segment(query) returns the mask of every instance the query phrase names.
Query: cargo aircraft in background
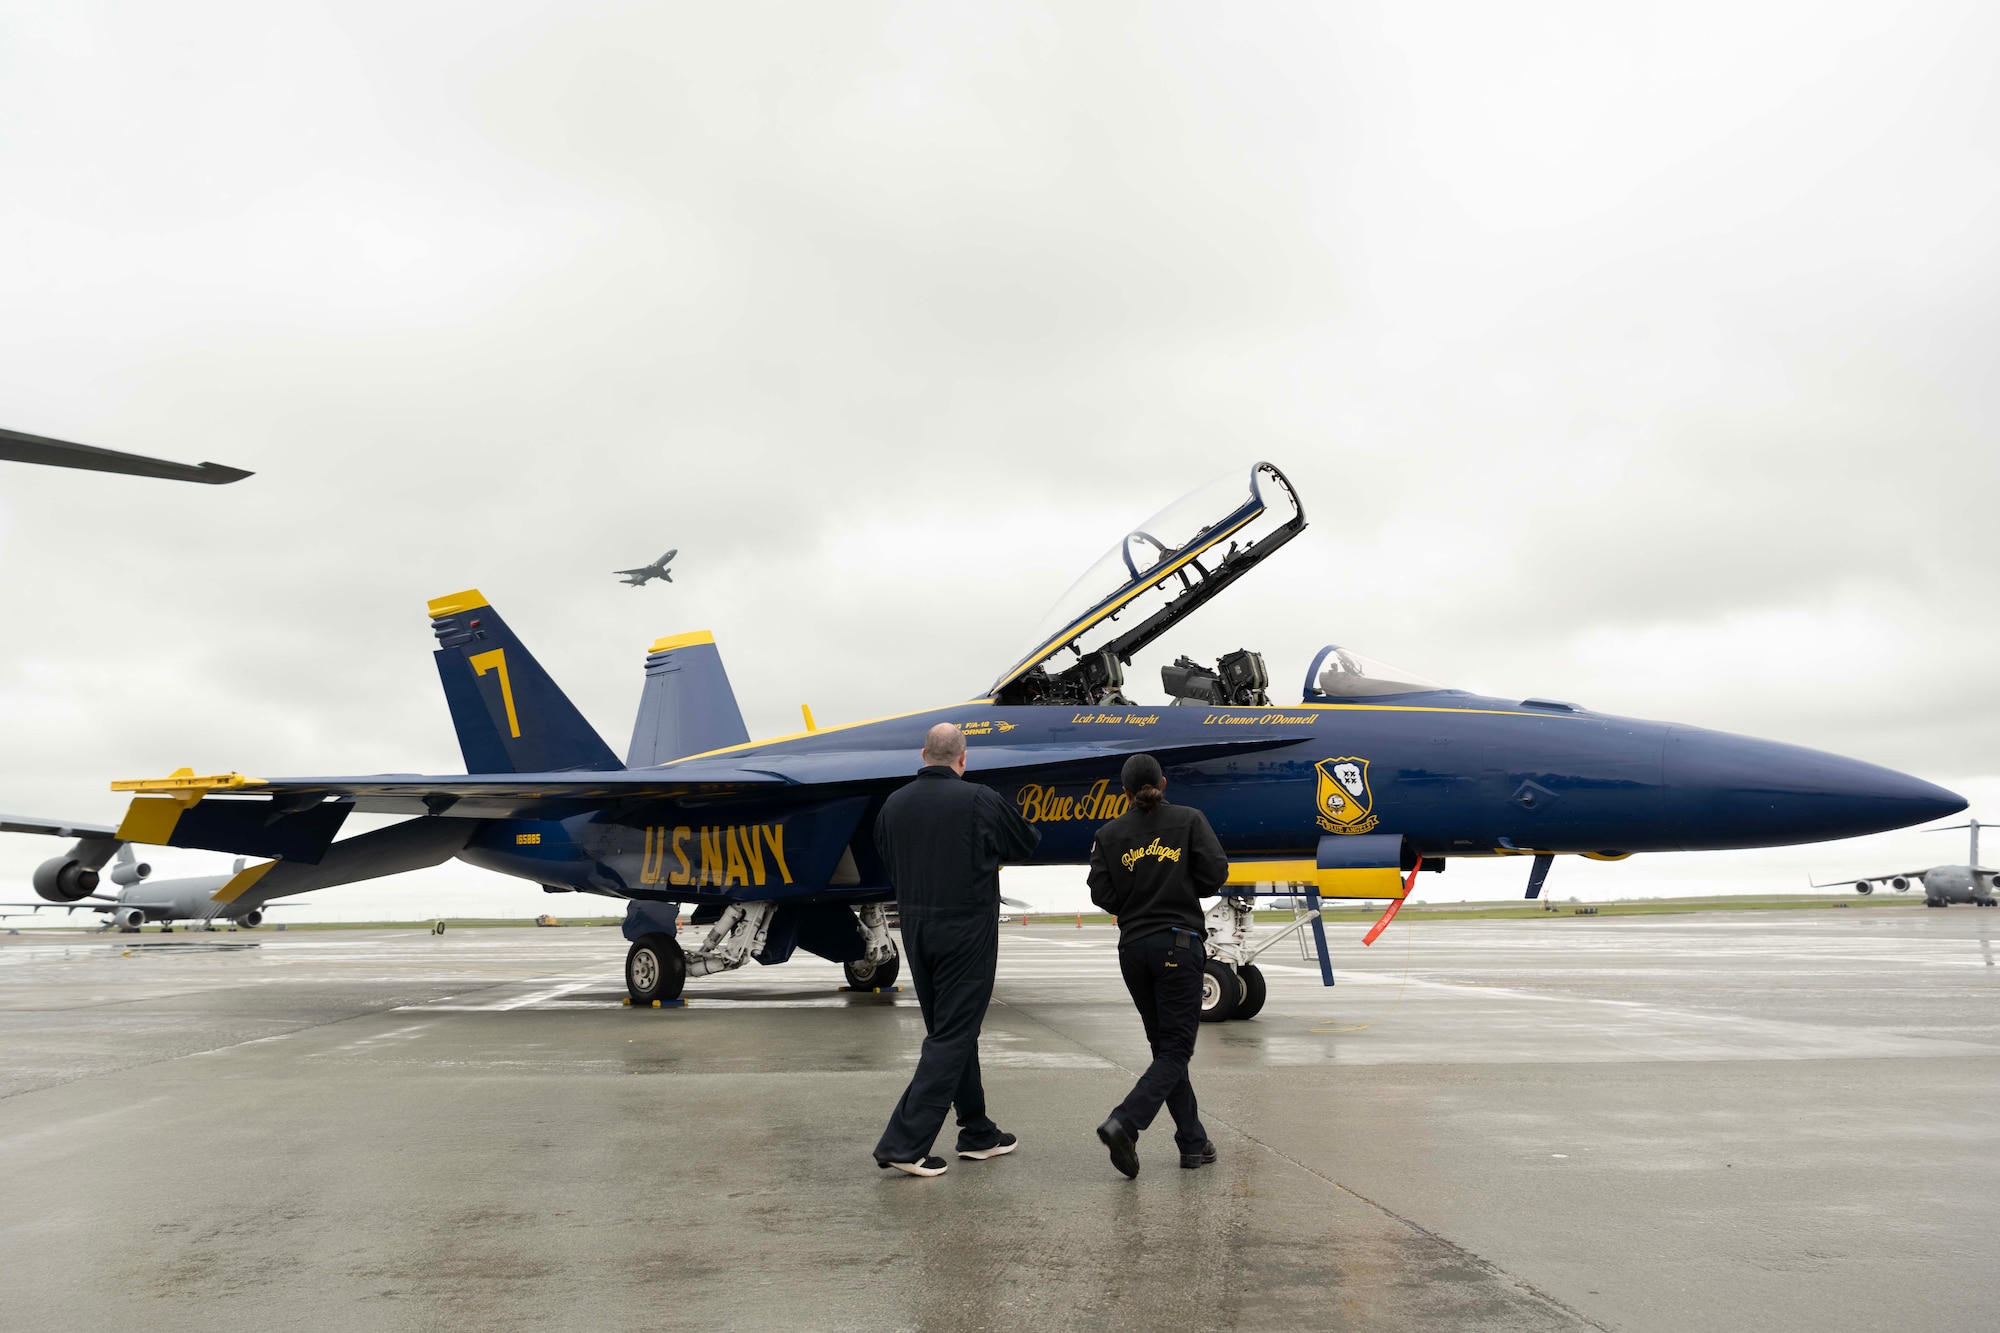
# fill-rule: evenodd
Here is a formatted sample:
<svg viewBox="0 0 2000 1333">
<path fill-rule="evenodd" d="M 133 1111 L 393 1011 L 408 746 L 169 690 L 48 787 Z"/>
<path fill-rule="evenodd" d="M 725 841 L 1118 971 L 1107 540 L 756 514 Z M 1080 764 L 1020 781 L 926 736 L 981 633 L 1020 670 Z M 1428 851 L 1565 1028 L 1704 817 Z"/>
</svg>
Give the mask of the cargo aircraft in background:
<svg viewBox="0 0 2000 1333">
<path fill-rule="evenodd" d="M 249 471 L 210 462 L 193 465 L 47 438 L 0 428 L 0 460 L 216 485 L 233 483 L 255 474 Z"/>
<path fill-rule="evenodd" d="M 1858 894 L 1871 895 L 1879 885 L 1903 894 L 1914 884 L 1923 887 L 1926 907 L 1941 908 L 1953 903 L 1967 903 L 1982 907 L 2000 906 L 2000 874 L 1979 865 L 1979 834 L 1982 824 L 1974 818 L 1965 824 L 1947 826 L 1925 832 L 1945 832 L 1970 829 L 1969 859 L 1966 864 L 1934 866 L 1926 869 L 1901 871 L 1851 881 L 1839 880 L 1826 884 L 1809 881 L 1813 888 L 1843 887 L 1850 882 Z"/>
<path fill-rule="evenodd" d="M 1420 870 L 1443 870 L 1459 857 L 1531 857 L 1528 896 L 1537 895 L 1557 854 L 1619 860 L 1636 853 L 1745 848 L 1821 841 L 1902 827 L 1962 811 L 1960 796 L 1886 768 L 1780 743 L 1604 714 L 1570 702 L 1474 696 L 1330 644 L 1310 659 L 1298 702 L 1272 703 L 1263 658 L 1242 650 L 1209 667 L 1183 657 L 1162 672 L 1167 704 L 1129 700 L 1123 671 L 1139 653 L 1296 537 L 1307 521 L 1292 484 L 1270 463 L 1235 469 L 1131 530 L 1059 602 L 1023 652 L 970 700 L 859 723 L 750 740 L 712 635 L 686 632 L 651 645 L 632 738 L 622 759 L 593 730 L 483 594 L 468 590 L 430 602 L 436 663 L 467 773 L 257 778 L 234 772 L 113 782 L 133 796 L 118 838 L 261 858 L 218 892 L 223 901 L 254 900 L 457 859 L 545 887 L 625 900 L 628 990 L 639 1003 L 678 997 L 686 979 L 806 951 L 843 964 L 854 988 L 887 986 L 901 963 L 884 911 L 894 895 L 871 835 L 883 798 L 911 777 L 926 729 L 951 721 L 969 738 L 968 779 L 991 786 L 1043 832 L 1034 864 L 1084 864 L 1096 826 L 1124 809 L 1119 767 L 1135 751 L 1159 756 L 1176 800 L 1204 810 L 1231 859 L 1229 886 L 1211 915 L 1204 1018 L 1253 1013 L 1264 997 L 1250 939 L 1252 895 L 1262 890 L 1401 904 Z M 342 823 L 355 811 L 409 815 L 404 822 L 337 842 Z M 36 876 L 45 896 L 83 892 L 60 857 Z M 677 936 L 682 905 L 705 934 L 689 948 Z M 1333 982 L 1322 935 L 1322 978 Z"/>
<path fill-rule="evenodd" d="M 264 921 L 267 904 L 257 900 L 220 901 L 215 896 L 244 869 L 246 859 L 240 857 L 230 873 L 161 880 L 150 879 L 152 867 L 136 858 L 129 843 L 117 842 L 115 829 L 103 826 L 72 824 L 0 815 L 0 832 L 24 832 L 76 838 L 103 846 L 112 866 L 100 875 L 98 868 L 71 870 L 71 884 L 89 886 L 89 893 L 69 900 L 46 894 L 41 901 L 0 903 L 0 918 L 37 916 L 60 905 L 66 916 L 83 909 L 104 915 L 104 925 L 132 933 L 150 922 L 170 931 L 177 921 L 212 929 L 218 924 L 254 929 Z M 106 878 L 117 888 L 113 895 L 96 892 Z M 294 901 L 279 906 L 307 905 Z M 39 874 L 35 887 L 44 888 Z"/>
</svg>

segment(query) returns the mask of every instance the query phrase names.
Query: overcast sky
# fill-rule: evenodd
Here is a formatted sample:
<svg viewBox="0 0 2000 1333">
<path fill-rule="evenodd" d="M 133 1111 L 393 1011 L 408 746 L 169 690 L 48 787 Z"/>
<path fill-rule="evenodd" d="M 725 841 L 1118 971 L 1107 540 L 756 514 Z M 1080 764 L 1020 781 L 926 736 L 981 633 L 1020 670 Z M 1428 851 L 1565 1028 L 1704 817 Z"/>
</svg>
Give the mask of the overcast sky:
<svg viewBox="0 0 2000 1333">
<path fill-rule="evenodd" d="M 1288 698 L 1316 646 L 1336 640 L 1450 683 L 1827 747 L 1998 799 L 2000 489 L 1998 9 L 1969 4 L 952 5 L 393 3 L 0 4 L 0 426 L 259 473 L 224 489 L 0 465 L 0 809 L 113 821 L 107 782 L 180 767 L 279 774 L 462 769 L 430 657 L 427 598 L 482 588 L 622 754 L 652 638 L 713 629 L 754 735 L 907 709 L 981 691 L 1071 579 L 1129 525 L 1224 468 L 1274 460 L 1302 490 L 1309 531 L 1188 627 L 1166 655 L 1261 648 Z M 674 584 L 627 589 L 610 575 L 678 546 Z M 6 837 L 0 874 L 16 886 L 51 844 Z M 1853 871 L 1850 847 L 1743 864 Z M 1931 855 L 1943 840 L 1904 835 L 1865 850 Z M 461 869 L 433 881 L 475 895 L 496 881 Z"/>
</svg>

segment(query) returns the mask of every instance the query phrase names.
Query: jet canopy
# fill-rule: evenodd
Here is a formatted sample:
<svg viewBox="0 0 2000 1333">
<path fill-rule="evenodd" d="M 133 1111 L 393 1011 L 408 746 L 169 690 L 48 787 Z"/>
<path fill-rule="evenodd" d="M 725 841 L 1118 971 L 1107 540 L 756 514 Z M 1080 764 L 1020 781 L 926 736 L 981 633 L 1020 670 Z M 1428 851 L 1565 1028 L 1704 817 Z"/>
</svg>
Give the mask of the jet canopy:
<svg viewBox="0 0 2000 1333">
<path fill-rule="evenodd" d="M 1273 465 L 1260 461 L 1248 469 L 1236 469 L 1185 496 L 1127 533 L 1070 588 L 1038 625 L 1031 650 L 997 678 L 991 690 L 997 702 L 1012 704 L 1108 701 L 1117 695 L 1131 657 L 1296 535 L 1306 523 L 1292 483 Z"/>
<path fill-rule="evenodd" d="M 1303 702 L 1312 703 L 1440 690 L 1446 688 L 1438 682 L 1338 645 L 1327 645 L 1316 654 L 1308 670 L 1303 689 Z"/>
</svg>

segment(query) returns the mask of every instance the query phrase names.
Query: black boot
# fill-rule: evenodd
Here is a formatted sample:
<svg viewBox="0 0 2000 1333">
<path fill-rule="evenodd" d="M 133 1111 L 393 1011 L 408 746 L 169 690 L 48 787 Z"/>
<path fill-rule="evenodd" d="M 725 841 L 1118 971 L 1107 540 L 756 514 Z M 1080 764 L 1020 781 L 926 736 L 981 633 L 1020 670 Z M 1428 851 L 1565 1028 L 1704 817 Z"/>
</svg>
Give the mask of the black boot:
<svg viewBox="0 0 2000 1333">
<path fill-rule="evenodd" d="M 1140 1170 L 1133 1136 L 1114 1114 L 1097 1128 L 1097 1135 L 1109 1150 L 1111 1161 L 1115 1168 L 1128 1178 L 1135 1178 Z"/>
</svg>

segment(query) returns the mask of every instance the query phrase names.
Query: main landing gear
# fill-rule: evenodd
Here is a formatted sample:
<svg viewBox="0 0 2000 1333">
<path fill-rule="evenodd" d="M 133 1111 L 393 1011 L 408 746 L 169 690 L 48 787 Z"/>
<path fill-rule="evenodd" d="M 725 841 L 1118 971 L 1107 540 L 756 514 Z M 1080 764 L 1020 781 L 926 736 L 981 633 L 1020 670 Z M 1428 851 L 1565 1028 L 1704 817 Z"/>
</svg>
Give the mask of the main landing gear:
<svg viewBox="0 0 2000 1333">
<path fill-rule="evenodd" d="M 626 962 L 626 983 L 633 1003 L 641 1006 L 680 999 L 687 979 L 736 969 L 764 952 L 778 904 L 767 901 L 729 904 L 716 919 L 699 947 L 689 952 L 666 930 L 644 932 L 630 947 Z M 888 927 L 884 904 L 872 903 L 859 908 L 857 924 L 864 950 L 862 958 L 842 964 L 849 988 L 856 990 L 886 989 L 894 985 L 900 972 L 900 954 Z M 665 917 L 655 918 L 663 926 Z"/>
<path fill-rule="evenodd" d="M 863 905 L 857 915 L 867 951 L 863 958 L 842 964 L 849 990 L 857 991 L 887 990 L 895 984 L 900 971 L 900 958 L 895 941 L 889 933 L 884 905 L 880 902 Z"/>
<path fill-rule="evenodd" d="M 1253 950 L 1246 942 L 1254 927 L 1254 900 L 1248 897 L 1223 897 L 1207 915 L 1207 960 L 1204 970 L 1200 1019 L 1205 1023 L 1254 1018 L 1266 1004 L 1266 983 L 1260 969 L 1251 960 L 1276 938 Z"/>
<path fill-rule="evenodd" d="M 628 949 L 625 971 L 628 992 L 634 1004 L 648 1006 L 657 1001 L 670 1001 L 680 998 L 688 972 L 688 961 L 678 941 L 671 935 L 656 933 L 645 935 Z"/>
</svg>

